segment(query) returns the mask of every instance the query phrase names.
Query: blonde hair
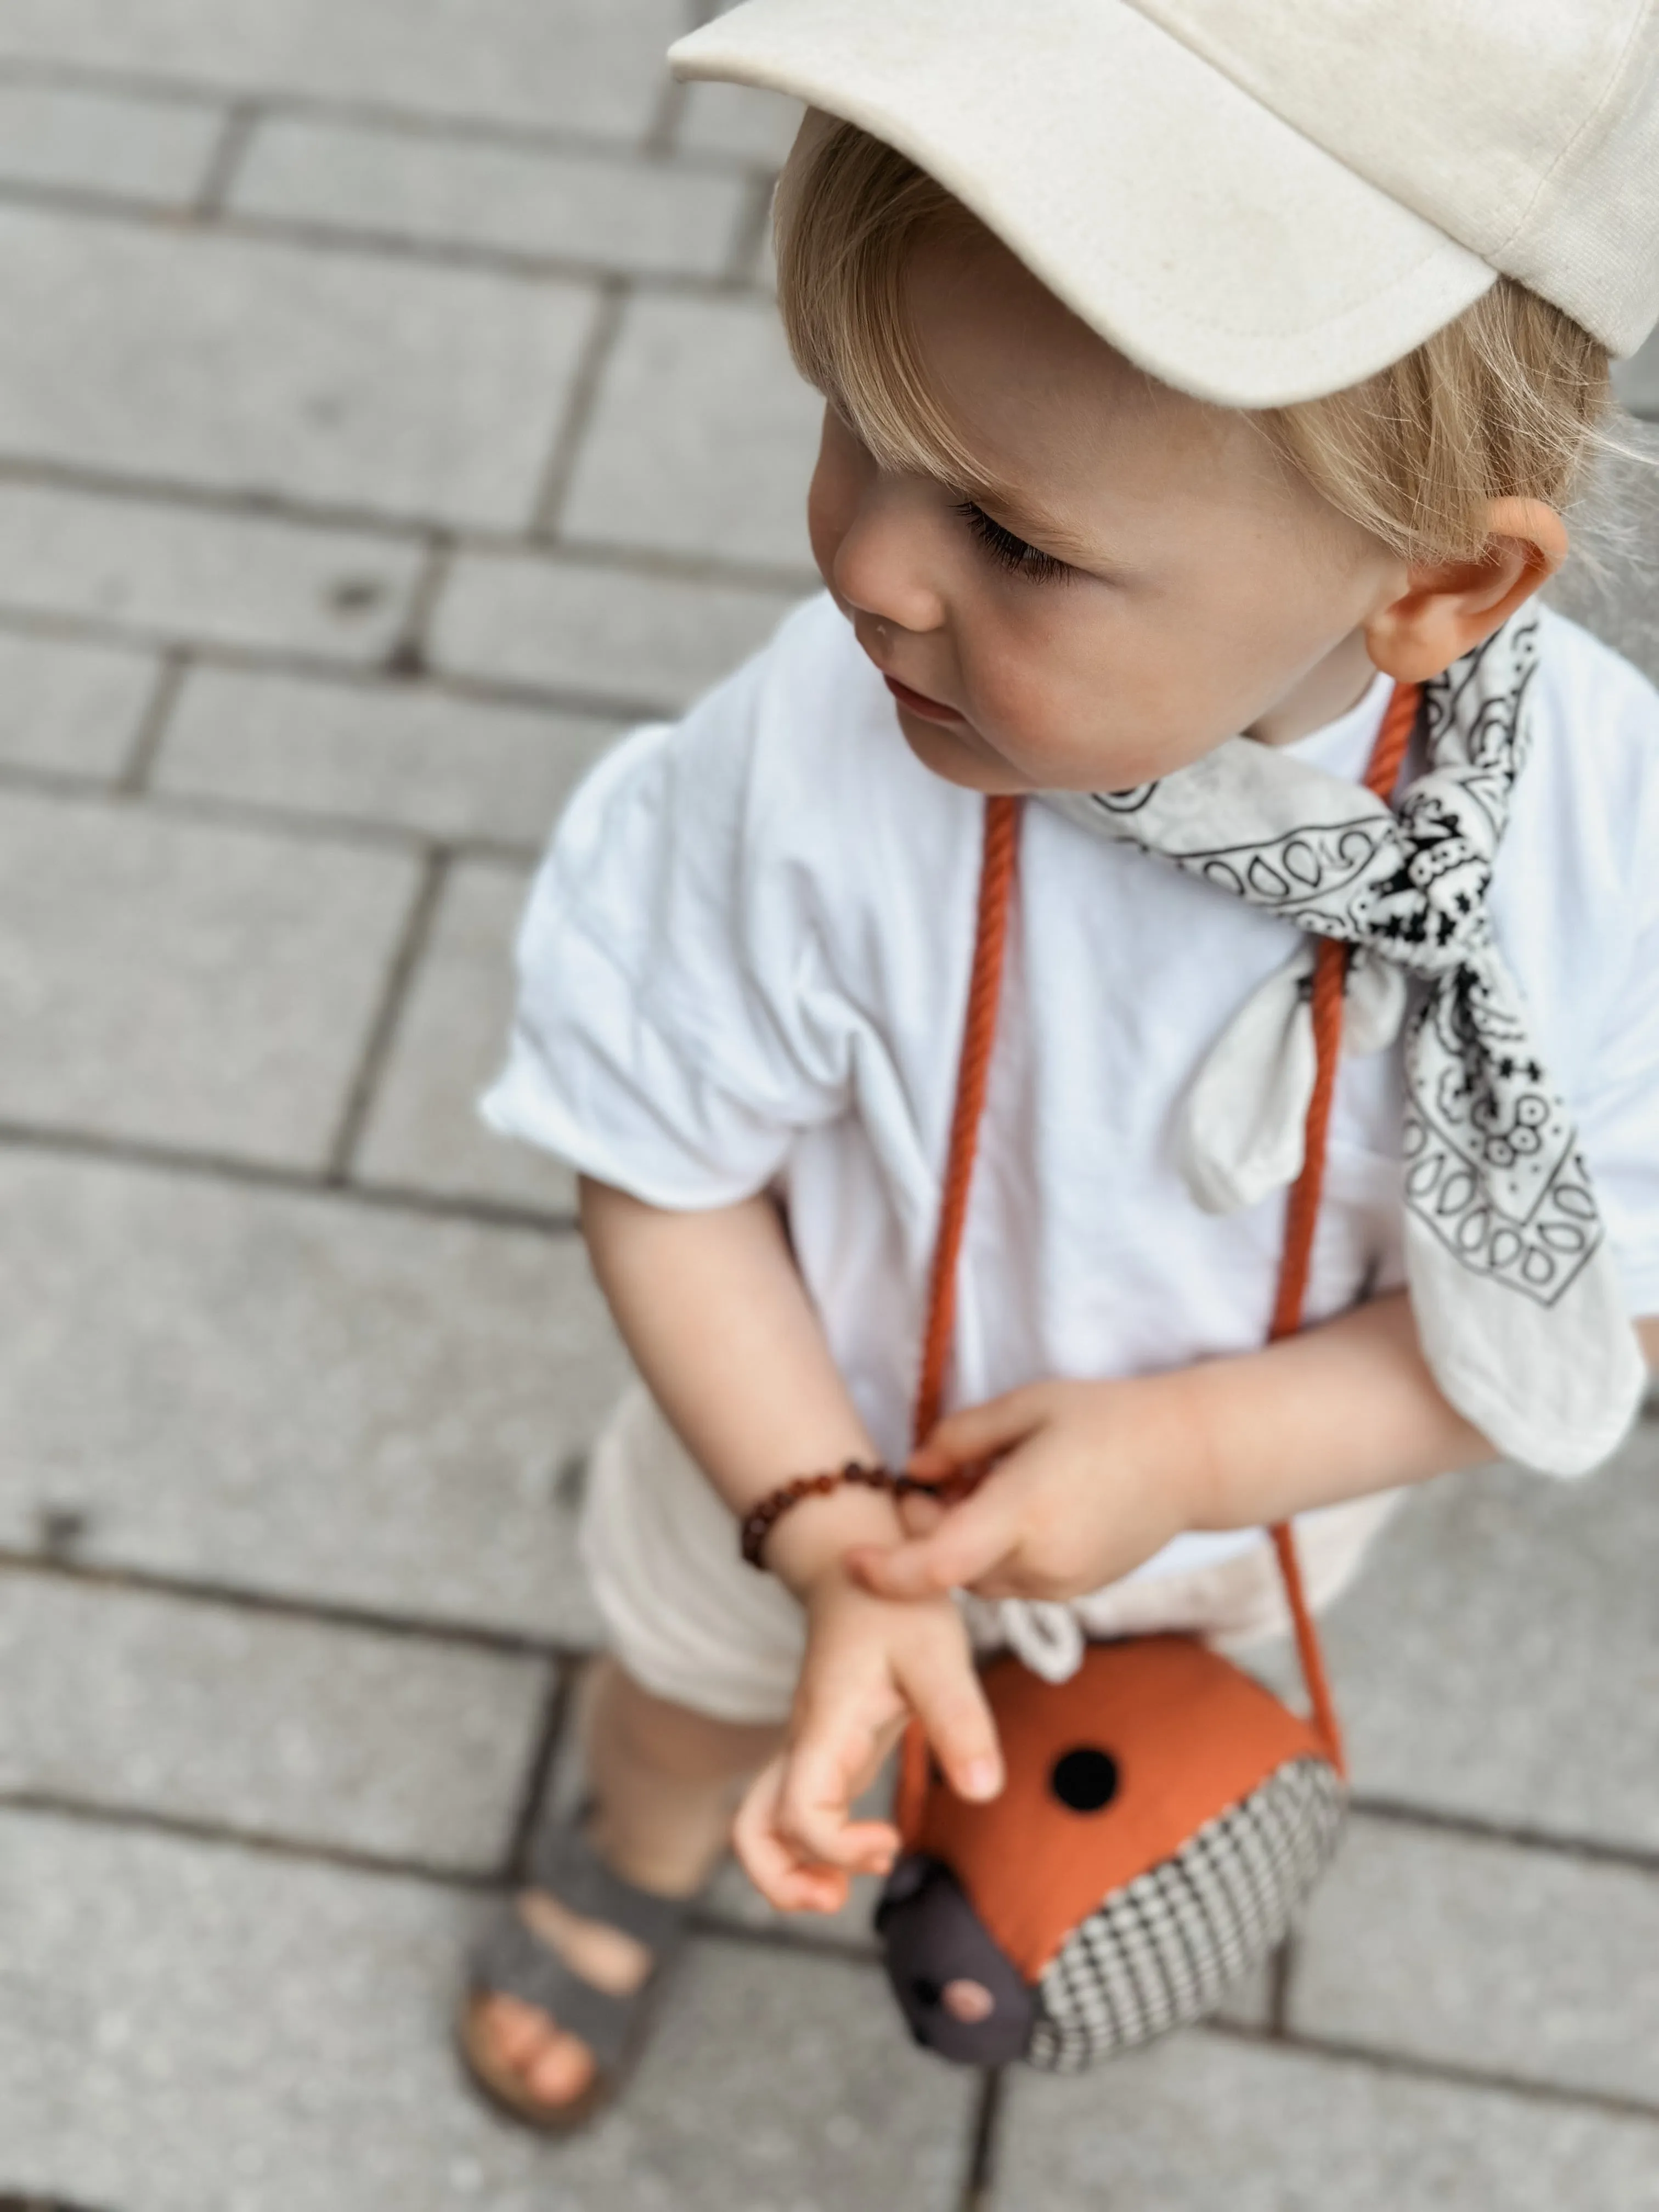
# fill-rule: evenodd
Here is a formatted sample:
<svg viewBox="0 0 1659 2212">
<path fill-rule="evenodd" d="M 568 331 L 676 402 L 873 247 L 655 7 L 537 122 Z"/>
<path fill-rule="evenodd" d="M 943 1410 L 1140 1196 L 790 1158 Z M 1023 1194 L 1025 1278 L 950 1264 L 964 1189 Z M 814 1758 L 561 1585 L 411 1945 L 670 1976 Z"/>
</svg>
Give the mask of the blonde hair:
<svg viewBox="0 0 1659 2212">
<path fill-rule="evenodd" d="M 1580 489 L 1611 399 L 1607 352 L 1571 318 L 1516 281 L 1502 276 L 1472 307 L 1401 360 L 1353 386 L 1316 399 L 1257 412 L 1252 417 L 1280 454 L 1335 508 L 1397 553 L 1418 562 L 1480 557 L 1488 545 L 1487 504 L 1503 497 L 1535 498 L 1565 509 Z M 919 356 L 908 309 L 906 276 L 911 254 L 924 236 L 984 234 L 976 219 L 938 182 L 896 151 L 854 126 L 822 118 L 794 155 L 778 199 L 780 304 L 794 360 L 884 466 L 922 471 L 969 490 L 984 480 L 933 393 Z"/>
</svg>

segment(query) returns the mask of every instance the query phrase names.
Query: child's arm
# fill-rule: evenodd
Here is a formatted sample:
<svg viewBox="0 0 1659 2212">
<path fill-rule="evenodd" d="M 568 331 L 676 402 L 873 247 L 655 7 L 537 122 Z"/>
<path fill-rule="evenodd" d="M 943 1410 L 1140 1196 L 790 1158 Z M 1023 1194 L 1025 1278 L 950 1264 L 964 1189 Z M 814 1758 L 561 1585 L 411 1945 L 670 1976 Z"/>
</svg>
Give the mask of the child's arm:
<svg viewBox="0 0 1659 2212">
<path fill-rule="evenodd" d="M 910 1464 L 930 1478 L 994 1457 L 999 1463 L 976 1495 L 948 1513 L 913 1516 L 909 1541 L 859 1549 L 848 1565 L 868 1589 L 891 1598 L 914 1598 L 963 1585 L 990 1596 L 1074 1597 L 1130 1572 L 1182 1530 L 1242 1528 L 1463 1468 L 1492 1456 L 1490 1445 L 1443 1399 L 1422 1356 L 1407 1299 L 1403 1293 L 1383 1297 L 1261 1352 L 1127 1382 L 1036 1383 L 948 1418 Z M 1638 1324 L 1650 1358 L 1659 1358 L 1659 1320 Z"/>
<path fill-rule="evenodd" d="M 847 1869 L 884 1871 L 897 1842 L 890 1826 L 850 1820 L 849 1811 L 914 1711 L 956 1789 L 965 1796 L 990 1796 L 1001 1785 L 999 1747 L 958 1613 L 948 1597 L 900 1605 L 854 1587 L 841 1564 L 853 1545 L 897 1541 L 902 1531 L 890 1499 L 850 1486 L 787 1516 L 767 1540 L 767 1564 L 806 1608 L 809 1643 L 785 1750 L 747 1802 L 738 1842 L 750 1874 L 777 1905 L 833 1910 L 845 1899 Z M 581 1186 L 581 1220 L 595 1271 L 635 1363 L 668 1419 L 738 1517 L 789 1477 L 873 1457 L 870 1441 L 834 1363 L 791 1254 L 776 1207 L 764 1197 L 703 1212 L 668 1212 L 587 1180 Z"/>
</svg>

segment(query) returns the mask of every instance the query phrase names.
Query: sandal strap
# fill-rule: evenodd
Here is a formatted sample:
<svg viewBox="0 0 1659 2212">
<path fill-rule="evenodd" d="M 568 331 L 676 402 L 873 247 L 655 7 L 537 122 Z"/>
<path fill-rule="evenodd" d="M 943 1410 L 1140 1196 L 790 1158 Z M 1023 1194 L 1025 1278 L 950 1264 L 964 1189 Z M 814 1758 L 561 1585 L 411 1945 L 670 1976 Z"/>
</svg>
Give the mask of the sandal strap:
<svg viewBox="0 0 1659 2212">
<path fill-rule="evenodd" d="M 683 1939 L 694 1899 L 665 1897 L 639 1887 L 614 1872 L 598 1854 L 586 1835 L 586 1808 L 575 1816 L 546 1823 L 532 1841 L 527 1872 L 532 1885 L 547 1893 L 571 1911 L 622 1930 L 643 1945 L 661 1963 Z"/>
<path fill-rule="evenodd" d="M 601 2068 L 614 2066 L 627 2046 L 634 2021 L 657 1978 L 654 1973 L 633 1994 L 622 1997 L 600 1990 L 575 1973 L 507 1905 L 502 1907 L 472 1953 L 469 1982 L 475 1995 L 511 1995 L 550 2016 L 559 2027 L 586 2043 Z"/>
</svg>

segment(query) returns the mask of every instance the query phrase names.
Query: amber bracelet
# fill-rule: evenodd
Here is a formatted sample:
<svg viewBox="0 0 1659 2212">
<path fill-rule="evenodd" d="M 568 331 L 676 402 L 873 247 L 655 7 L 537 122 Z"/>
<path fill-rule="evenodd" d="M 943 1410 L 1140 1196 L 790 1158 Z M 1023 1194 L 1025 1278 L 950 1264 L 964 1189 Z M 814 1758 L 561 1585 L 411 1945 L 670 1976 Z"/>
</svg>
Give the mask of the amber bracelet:
<svg viewBox="0 0 1659 2212">
<path fill-rule="evenodd" d="M 839 1469 L 794 1478 L 763 1498 L 743 1519 L 740 1539 L 742 1556 L 750 1566 L 764 1571 L 764 1545 L 776 1522 L 794 1506 L 808 1497 L 828 1495 L 846 1484 L 883 1492 L 897 1500 L 910 1495 L 929 1495 L 942 1504 L 953 1504 L 970 1494 L 982 1478 L 983 1469 L 962 1470 L 936 1482 L 851 1460 Z"/>
</svg>

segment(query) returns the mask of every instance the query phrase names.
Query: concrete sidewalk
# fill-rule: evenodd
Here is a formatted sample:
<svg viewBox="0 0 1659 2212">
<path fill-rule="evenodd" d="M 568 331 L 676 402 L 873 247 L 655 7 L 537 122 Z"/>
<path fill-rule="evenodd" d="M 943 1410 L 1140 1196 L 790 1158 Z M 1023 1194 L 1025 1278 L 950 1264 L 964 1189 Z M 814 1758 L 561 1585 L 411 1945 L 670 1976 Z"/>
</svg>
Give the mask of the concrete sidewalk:
<svg viewBox="0 0 1659 2212">
<path fill-rule="evenodd" d="M 574 1238 L 563 1172 L 483 1138 L 471 1111 L 505 1032 L 508 939 L 532 859 L 571 780 L 629 718 L 672 708 L 732 663 L 812 581 L 800 512 L 817 408 L 787 368 L 768 293 L 765 208 L 792 120 L 780 103 L 665 85 L 659 63 L 685 0 L 0 0 L 0 2212 L 33 2203 L 110 2212 L 1647 2212 L 1659 2205 L 1659 1429 L 1647 1425 L 1608 1474 L 1576 1489 L 1497 1471 L 1440 1487 L 1404 1515 L 1334 1633 L 1361 1800 L 1344 1859 L 1280 1975 L 1226 2021 L 1081 2081 L 964 2077 L 914 2054 L 889 2014 L 860 1928 L 780 1928 L 733 1885 L 720 1896 L 629 2103 L 579 2144 L 550 2148 L 483 2111 L 452 2064 L 447 2028 L 465 1936 L 510 1873 L 592 1620 L 569 1547 L 573 1468 L 623 1369 Z M 1659 673 L 1653 583 L 1626 568 L 1572 602 Z M 1659 554 L 1658 511 L 1632 470 L 1633 531 Z"/>
</svg>

